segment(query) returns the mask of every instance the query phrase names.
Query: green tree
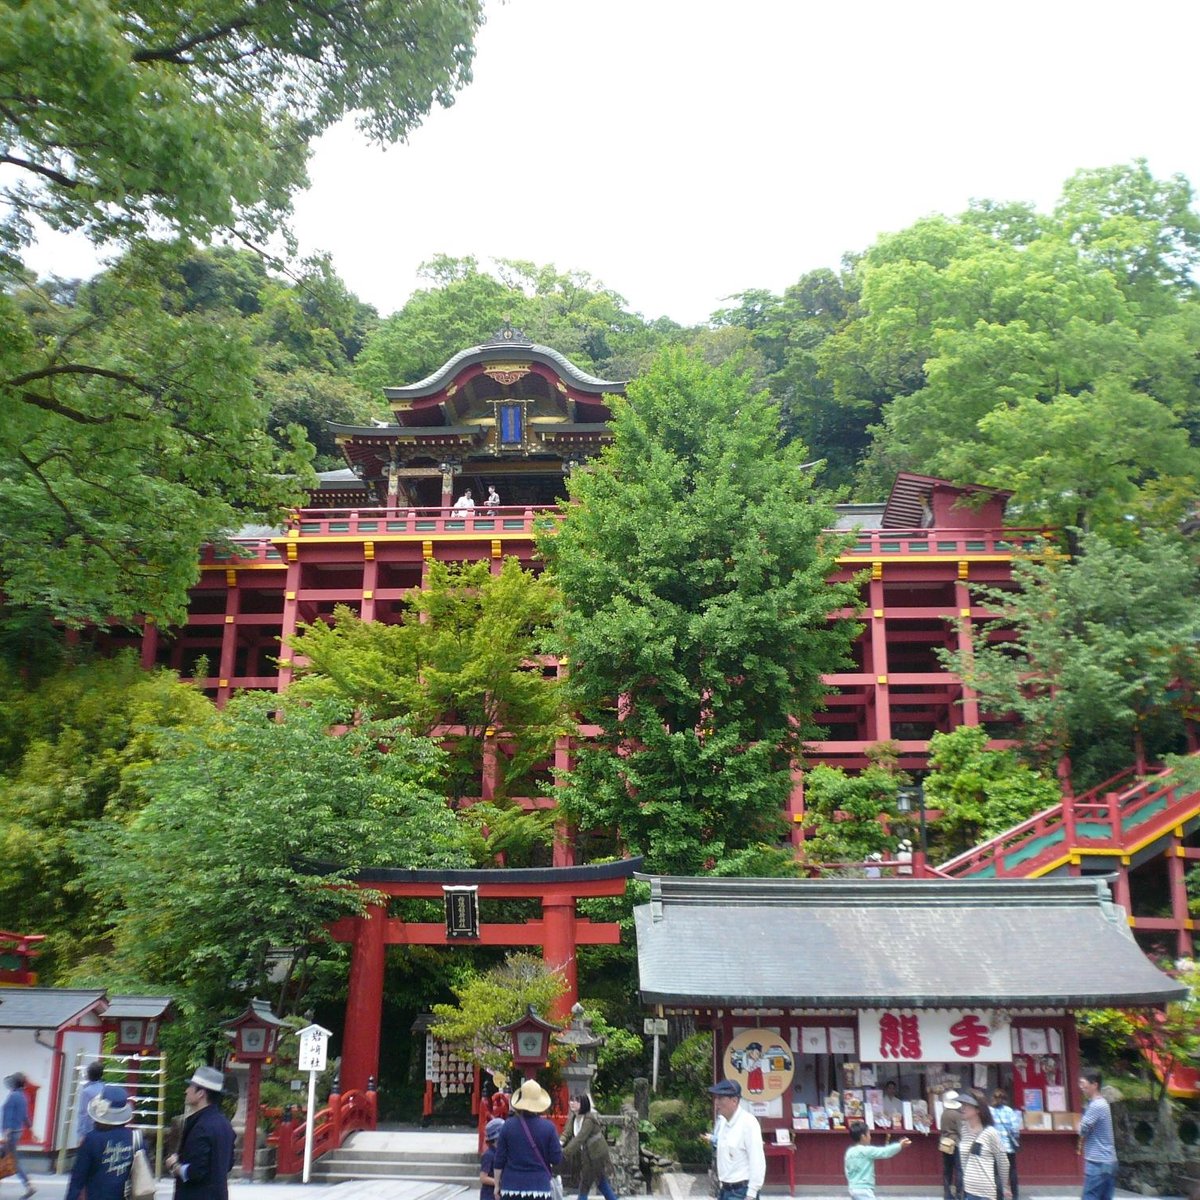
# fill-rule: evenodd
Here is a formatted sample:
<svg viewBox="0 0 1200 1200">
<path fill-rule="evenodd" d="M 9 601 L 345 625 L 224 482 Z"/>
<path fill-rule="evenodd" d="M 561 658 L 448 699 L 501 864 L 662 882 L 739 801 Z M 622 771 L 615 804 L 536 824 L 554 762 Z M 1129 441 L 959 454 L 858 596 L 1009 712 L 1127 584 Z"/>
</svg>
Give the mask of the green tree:
<svg viewBox="0 0 1200 1200">
<path fill-rule="evenodd" d="M 220 538 L 247 520 L 271 518 L 299 498 L 311 455 L 300 430 L 292 429 L 285 453 L 265 433 L 263 409 L 253 390 L 255 352 L 237 322 L 166 309 L 162 281 L 165 265 L 176 260 L 174 248 L 160 247 L 129 256 L 80 292 L 79 303 L 68 309 L 35 288 L 0 297 L 0 321 L 10 336 L 0 339 L 0 391 L 9 401 L 0 434 L 0 581 L 10 606 L 38 608 L 67 623 L 131 620 L 144 612 L 166 621 L 182 618 L 202 543 Z"/>
<path fill-rule="evenodd" d="M 1150 754 L 1170 749 L 1180 730 L 1170 693 L 1200 683 L 1200 616 L 1196 603 L 1197 568 L 1186 544 L 1166 535 L 1147 533 L 1141 541 L 1125 548 L 1096 535 L 1084 536 L 1079 557 L 1073 561 L 1052 553 L 1017 559 L 1014 564 L 1015 591 L 978 588 L 980 600 L 999 615 L 979 626 L 970 655 L 945 655 L 945 659 L 978 694 L 989 712 L 1016 715 L 1023 747 L 1033 762 L 1049 770 L 1060 764 L 1065 779 L 1072 760 L 1107 738 L 1116 738 L 1142 764 Z M 1164 728 L 1161 717 L 1175 716 Z"/>
<path fill-rule="evenodd" d="M 512 1071 L 512 1050 L 511 1035 L 503 1031 L 502 1026 L 523 1017 L 529 1006 L 546 1019 L 552 1007 L 566 991 L 566 982 L 561 973 L 550 970 L 540 958 L 525 952 L 507 954 L 504 962 L 483 971 L 468 970 L 460 981 L 452 985 L 456 1004 L 434 1004 L 433 1011 L 438 1022 L 430 1028 L 434 1036 L 446 1041 L 463 1057 L 483 1067 L 506 1072 Z"/>
<path fill-rule="evenodd" d="M 80 843 L 85 888 L 95 905 L 97 937 L 110 937 L 117 970 L 186 992 L 196 1008 L 214 1016 L 246 993 L 272 997 L 278 1012 L 298 1011 L 318 963 L 330 953 L 325 923 L 360 910 L 373 894 L 344 884 L 365 867 L 461 867 L 467 862 L 462 832 L 437 790 L 442 754 L 433 742 L 411 735 L 396 720 L 378 720 L 336 702 L 302 703 L 291 697 L 247 693 L 200 724 L 162 730 L 155 736 L 155 757 L 138 772 L 137 785 L 150 799 L 130 820 L 98 823 Z M 272 951 L 291 950 L 284 982 L 272 982 Z"/>
<path fill-rule="evenodd" d="M 833 382 L 834 398 L 853 417 L 874 403 L 878 416 L 861 483 L 876 493 L 889 485 L 895 470 L 913 470 L 1014 490 L 1012 511 L 1025 522 L 1100 531 L 1110 538 L 1128 537 L 1131 523 L 1169 529 L 1180 517 L 1200 473 L 1195 437 L 1200 390 L 1186 330 L 1196 330 L 1197 292 L 1188 275 L 1200 232 L 1190 189 L 1180 177 L 1158 182 L 1138 163 L 1074 176 L 1053 216 L 1042 216 L 1021 205 L 979 204 L 957 218 L 932 217 L 880 240 L 856 262 L 854 286 L 860 295 L 850 315 L 821 346 L 821 372 Z"/>
<path fill-rule="evenodd" d="M 133 654 L 106 660 L 68 663 L 33 686 L 8 670 L 0 678 L 0 850 L 8 866 L 0 878 L 0 905 L 6 927 L 49 934 L 42 970 L 52 980 L 64 961 L 72 960 L 94 931 L 90 898 L 80 889 L 76 836 L 93 821 L 126 821 L 146 800 L 137 780 L 141 769 L 154 758 L 152 728 L 183 728 L 205 723 L 213 708 L 201 694 L 166 671 L 143 672 Z"/>
<path fill-rule="evenodd" d="M 982 726 L 960 726 L 949 733 L 935 732 L 930 743 L 930 772 L 925 781 L 926 806 L 942 812 L 933 831 L 947 858 L 967 849 L 1026 820 L 1035 813 L 1056 804 L 1062 798 L 1056 779 L 1034 770 L 1011 751 L 987 749 L 988 731 Z"/>
<path fill-rule="evenodd" d="M 805 860 L 814 863 L 860 863 L 869 855 L 893 849 L 895 839 L 880 818 L 896 816 L 898 788 L 909 781 L 909 776 L 884 759 L 877 759 L 853 776 L 838 768 L 819 764 L 805 771 Z"/>
<path fill-rule="evenodd" d="M 492 730 L 497 756 L 497 797 L 509 796 L 552 751 L 557 738 L 570 728 L 557 680 L 543 675 L 541 660 L 558 607 L 558 594 L 551 580 L 524 570 L 516 559 L 508 558 L 495 575 L 488 560 L 458 565 L 431 561 L 425 588 L 410 591 L 407 608 L 398 624 L 364 623 L 343 605 L 335 609 L 333 623 L 304 624 L 292 642 L 296 652 L 310 660 L 294 686 L 300 696 L 337 696 L 384 716 L 403 718 L 406 726 L 422 736 L 440 736 L 448 752 L 445 786 L 453 800 L 472 793 Z M 504 826 L 508 835 L 526 839 L 546 828 L 543 818 L 521 821 L 514 813 Z M 494 840 L 504 832 L 498 827 L 491 832 Z"/>
<path fill-rule="evenodd" d="M 781 447 L 777 409 L 729 366 L 714 369 L 673 350 L 630 386 L 628 400 L 614 402 L 613 444 L 590 469 L 571 476 L 569 515 L 540 545 L 564 596 L 561 647 L 572 665 L 568 689 L 584 720 L 600 730 L 561 791 L 567 810 L 581 829 L 614 829 L 633 852 L 647 855 L 651 869 L 686 874 L 710 868 L 741 849 L 779 840 L 791 766 L 824 694 L 820 676 L 842 662 L 854 632 L 851 622 L 829 620 L 830 611 L 856 603 L 852 586 L 828 584 L 838 547 L 821 533 L 833 516 L 803 465 L 805 449 L 797 443 Z"/>
<path fill-rule="evenodd" d="M 8 215 L 3 230 L 10 250 L 30 238 L 28 220 L 34 215 L 57 229 L 81 229 L 98 242 L 166 227 L 181 235 L 202 237 L 234 226 L 266 238 L 287 213 L 291 195 L 306 183 L 305 163 L 310 142 L 350 113 L 361 132 L 380 144 L 405 138 L 434 104 L 446 105 L 469 79 L 474 37 L 483 15 L 475 0 L 348 0 L 335 6 L 287 1 L 209 0 L 185 9 L 137 0 L 66 0 L 54 5 L 21 5 L 4 10 L 0 80 L 7 98 L 0 123 L 11 182 L 4 191 Z"/>
<path fill-rule="evenodd" d="M 283 231 L 292 197 L 306 183 L 305 164 L 311 141 L 347 115 L 375 142 L 399 140 L 468 81 L 474 35 L 483 17 L 479 0 L 350 0 L 334 5 L 275 0 L 209 0 L 184 8 L 137 0 L 65 0 L 61 3 L 7 6 L 0 17 L 1 163 L 6 169 L 0 225 L 0 394 L 6 414 L 0 439 L 1 588 L 13 606 L 39 607 L 67 622 L 181 616 L 200 544 L 299 500 L 307 469 L 299 438 L 284 433 L 282 455 L 265 434 L 266 412 L 254 389 L 255 359 L 243 334 L 201 312 L 168 312 L 162 290 L 180 255 L 171 242 L 222 236 L 265 242 Z M 130 251 L 77 309 L 62 287 L 33 290 L 18 255 L 34 238 L 33 218 L 56 230 L 81 231 L 100 246 Z"/>
</svg>

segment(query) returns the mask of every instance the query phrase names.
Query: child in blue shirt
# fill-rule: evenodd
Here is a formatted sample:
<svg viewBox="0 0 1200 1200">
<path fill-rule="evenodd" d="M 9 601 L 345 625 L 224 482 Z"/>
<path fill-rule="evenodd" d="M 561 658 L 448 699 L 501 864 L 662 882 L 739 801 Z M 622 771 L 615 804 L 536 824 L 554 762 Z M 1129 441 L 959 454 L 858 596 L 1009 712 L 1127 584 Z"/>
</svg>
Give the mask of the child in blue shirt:
<svg viewBox="0 0 1200 1200">
<path fill-rule="evenodd" d="M 902 1138 L 897 1142 L 879 1147 L 870 1145 L 870 1132 L 864 1121 L 852 1121 L 848 1131 L 852 1144 L 845 1154 L 844 1165 L 851 1200 L 875 1200 L 875 1160 L 894 1157 L 905 1147 L 911 1144 L 910 1139 Z"/>
<path fill-rule="evenodd" d="M 497 1117 L 489 1120 L 485 1127 L 485 1137 L 486 1147 L 480 1162 L 480 1200 L 495 1200 L 495 1188 L 494 1165 L 496 1153 L 496 1139 L 504 1124 L 503 1119 Z"/>
</svg>

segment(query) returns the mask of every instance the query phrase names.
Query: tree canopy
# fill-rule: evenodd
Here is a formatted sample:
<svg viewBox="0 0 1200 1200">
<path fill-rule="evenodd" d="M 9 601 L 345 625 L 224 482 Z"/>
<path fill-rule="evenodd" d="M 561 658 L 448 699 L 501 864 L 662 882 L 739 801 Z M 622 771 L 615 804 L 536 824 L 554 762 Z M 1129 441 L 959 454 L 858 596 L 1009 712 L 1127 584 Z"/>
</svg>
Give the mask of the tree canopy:
<svg viewBox="0 0 1200 1200">
<path fill-rule="evenodd" d="M 474 36 L 483 18 L 479 0 L 350 0 L 334 5 L 276 0 L 210 0 L 185 8 L 137 0 L 66 0 L 52 5 L 9 5 L 0 16 L 0 83 L 7 98 L 0 111 L 5 213 L 0 222 L 0 388 L 6 414 L 0 441 L 0 586 L 11 606 L 39 608 L 68 623 L 180 617 L 200 546 L 250 521 L 268 520 L 301 497 L 311 450 L 292 417 L 305 424 L 313 393 L 323 391 L 308 345 L 304 388 L 270 389 L 246 326 L 200 306 L 178 309 L 168 295 L 195 239 L 230 238 L 265 244 L 282 231 L 314 137 L 351 112 L 362 131 L 379 142 L 400 139 L 469 80 Z M 43 227 L 77 231 L 124 257 L 84 291 L 32 284 L 19 257 Z M 362 407 L 346 380 L 317 407 Z M 277 324 L 297 324 L 277 296 L 266 307 Z"/>
<path fill-rule="evenodd" d="M 778 840 L 792 763 L 824 693 L 820 676 L 842 662 L 854 630 L 850 622 L 829 622 L 829 612 L 856 603 L 852 586 L 828 584 L 837 546 L 822 535 L 833 515 L 803 464 L 806 451 L 799 443 L 782 446 L 777 409 L 731 366 L 712 368 L 678 351 L 665 352 L 614 404 L 613 444 L 590 469 L 571 475 L 568 517 L 540 545 L 564 596 L 561 647 L 572 663 L 568 689 L 584 720 L 600 728 L 597 742 L 584 750 L 562 793 L 569 812 L 582 828 L 616 829 L 633 852 L 646 854 L 653 869 L 685 874 L 709 867 L 741 849 Z"/>
</svg>

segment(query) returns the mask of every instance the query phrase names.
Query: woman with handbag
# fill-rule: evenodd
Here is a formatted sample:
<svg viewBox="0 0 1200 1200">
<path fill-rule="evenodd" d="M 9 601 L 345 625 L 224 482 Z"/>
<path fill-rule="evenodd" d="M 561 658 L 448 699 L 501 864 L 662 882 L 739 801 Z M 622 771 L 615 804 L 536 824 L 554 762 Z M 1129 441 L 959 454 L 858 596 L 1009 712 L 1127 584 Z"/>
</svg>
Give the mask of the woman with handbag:
<svg viewBox="0 0 1200 1200">
<path fill-rule="evenodd" d="M 958 1148 L 962 1125 L 962 1118 L 959 1094 L 954 1090 L 948 1090 L 941 1096 L 941 1114 L 939 1118 L 939 1136 L 938 1147 L 941 1154 L 943 1181 L 943 1200 L 963 1200 L 963 1180 Z"/>
<path fill-rule="evenodd" d="M 497 1197 L 515 1196 L 531 1200 L 562 1200 L 561 1184 L 550 1168 L 562 1160 L 563 1152 L 555 1126 L 541 1115 L 550 1108 L 550 1095 L 534 1079 L 527 1079 L 511 1098 L 512 1115 L 507 1119 L 497 1138 L 493 1172 Z"/>
<path fill-rule="evenodd" d="M 605 1200 L 618 1200 L 608 1178 L 612 1168 L 609 1148 L 599 1119 L 595 1113 L 589 1095 L 571 1097 L 568 1105 L 571 1115 L 564 1130 L 563 1155 L 570 1168 L 579 1174 L 578 1200 L 586 1200 L 593 1186 L 597 1186 Z"/>
<path fill-rule="evenodd" d="M 963 1120 L 959 1146 L 959 1154 L 963 1172 L 963 1186 L 966 1200 L 1006 1200 L 1010 1195 L 1008 1158 L 994 1124 L 986 1099 L 981 1091 L 973 1089 L 959 1095 Z"/>
<path fill-rule="evenodd" d="M 64 1200 L 78 1200 L 86 1193 L 86 1200 L 125 1200 L 138 1135 L 128 1127 L 134 1115 L 126 1090 L 120 1086 L 108 1084 L 88 1104 L 87 1109 L 94 1126 L 83 1140 L 77 1152 Z"/>
</svg>

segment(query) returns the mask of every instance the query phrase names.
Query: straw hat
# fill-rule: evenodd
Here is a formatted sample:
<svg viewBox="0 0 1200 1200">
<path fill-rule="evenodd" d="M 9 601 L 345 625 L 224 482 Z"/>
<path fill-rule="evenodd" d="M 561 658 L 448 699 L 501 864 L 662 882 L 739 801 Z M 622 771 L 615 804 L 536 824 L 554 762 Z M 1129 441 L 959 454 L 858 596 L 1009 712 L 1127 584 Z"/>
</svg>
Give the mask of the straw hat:
<svg viewBox="0 0 1200 1200">
<path fill-rule="evenodd" d="M 526 1079 L 511 1099 L 511 1108 L 518 1111 L 532 1113 L 543 1113 L 551 1107 L 551 1098 L 536 1080 Z"/>
<path fill-rule="evenodd" d="M 132 1120 L 134 1113 L 125 1088 L 110 1084 L 104 1086 L 98 1095 L 90 1100 L 87 1106 L 87 1113 L 95 1123 L 110 1126 L 118 1126 L 127 1124 Z"/>
</svg>

